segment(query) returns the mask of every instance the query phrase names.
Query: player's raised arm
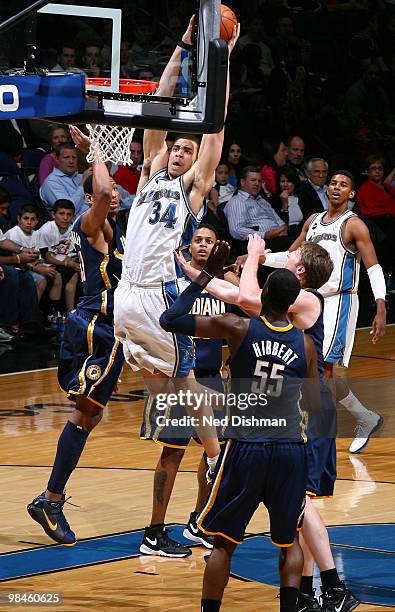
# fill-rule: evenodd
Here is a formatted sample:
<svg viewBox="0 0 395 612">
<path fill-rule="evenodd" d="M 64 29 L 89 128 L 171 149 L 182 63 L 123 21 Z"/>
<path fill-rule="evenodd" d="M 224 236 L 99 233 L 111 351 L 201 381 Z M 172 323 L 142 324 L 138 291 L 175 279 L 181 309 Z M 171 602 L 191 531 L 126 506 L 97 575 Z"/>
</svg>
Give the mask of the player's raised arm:
<svg viewBox="0 0 395 612">
<path fill-rule="evenodd" d="M 367 270 L 371 287 L 376 303 L 377 312 L 372 324 L 372 329 L 370 333 L 372 336 L 372 342 L 375 343 L 385 335 L 386 315 L 385 299 L 386 293 L 386 289 L 385 280 L 381 265 L 378 262 L 377 256 L 372 242 L 368 228 L 362 220 L 356 218 L 349 220 L 346 227 L 346 231 L 349 230 L 351 239 L 355 244 L 357 250 L 361 255 L 362 260 Z"/>
<path fill-rule="evenodd" d="M 261 289 L 259 285 L 257 276 L 260 258 L 265 255 L 265 241 L 256 234 L 248 236 L 248 256 L 244 265 L 240 280 L 239 291 L 239 296 L 237 305 L 253 316 L 258 316 L 261 311 Z"/>
<path fill-rule="evenodd" d="M 165 139 L 167 132 L 162 130 L 145 129 L 144 134 L 143 141 L 144 161 L 141 176 L 138 187 L 137 192 L 141 190 L 151 175 L 160 169 L 166 167 L 168 160 L 168 151 Z M 177 45 L 161 76 L 156 94 L 165 97 L 172 96 L 178 81 L 181 62 L 181 55 L 183 47 Z M 182 37 L 181 42 L 187 46 L 192 46 L 192 36 L 195 20 L 193 15 L 185 32 Z"/>
<path fill-rule="evenodd" d="M 81 223 L 81 229 L 89 237 L 95 238 L 99 232 L 103 227 L 110 209 L 112 197 L 112 185 L 107 166 L 102 162 L 94 161 L 92 165 L 93 172 L 92 177 L 93 185 L 92 196 L 85 190 L 85 197 L 90 204 L 90 208 L 83 216 Z M 85 180 L 90 180 L 89 177 Z"/>
<path fill-rule="evenodd" d="M 201 143 L 197 160 L 192 169 L 187 172 L 184 178 L 184 183 L 187 189 L 191 186 L 190 201 L 192 209 L 197 215 L 203 204 L 202 198 L 204 198 L 211 188 L 213 183 L 215 170 L 219 162 L 221 157 L 224 139 L 224 128 L 219 133 L 213 134 L 204 134 Z M 228 41 L 229 57 L 236 43 L 240 33 L 240 24 L 234 27 L 232 38 Z M 228 70 L 224 120 L 226 119 L 230 85 L 229 68 L 229 58 L 228 61 Z"/>
</svg>

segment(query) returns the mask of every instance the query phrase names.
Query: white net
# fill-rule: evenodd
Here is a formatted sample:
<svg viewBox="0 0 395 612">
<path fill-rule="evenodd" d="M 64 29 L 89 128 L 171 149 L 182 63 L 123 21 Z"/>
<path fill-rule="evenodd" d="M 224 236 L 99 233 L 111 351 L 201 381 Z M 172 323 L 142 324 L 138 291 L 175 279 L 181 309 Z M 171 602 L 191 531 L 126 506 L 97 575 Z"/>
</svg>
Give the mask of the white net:
<svg viewBox="0 0 395 612">
<path fill-rule="evenodd" d="M 131 164 L 130 147 L 134 132 L 134 128 L 123 127 L 119 126 L 101 125 L 93 125 L 87 124 L 90 140 L 90 149 L 86 159 L 88 162 L 99 161 L 103 162 L 110 161 L 116 164 L 128 165 Z"/>
</svg>

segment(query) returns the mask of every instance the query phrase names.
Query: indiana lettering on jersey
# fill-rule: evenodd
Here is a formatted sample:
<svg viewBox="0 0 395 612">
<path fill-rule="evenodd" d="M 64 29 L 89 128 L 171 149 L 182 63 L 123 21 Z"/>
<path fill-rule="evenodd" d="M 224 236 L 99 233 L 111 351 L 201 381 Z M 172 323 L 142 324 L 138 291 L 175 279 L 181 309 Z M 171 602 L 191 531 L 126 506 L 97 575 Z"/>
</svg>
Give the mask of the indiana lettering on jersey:
<svg viewBox="0 0 395 612">
<path fill-rule="evenodd" d="M 327 233 L 324 233 L 313 236 L 312 236 L 307 240 L 312 242 L 317 243 L 324 241 L 328 241 L 337 242 L 338 238 L 338 236 L 334 234 Z"/>
<path fill-rule="evenodd" d="M 165 188 L 155 190 L 151 190 L 146 192 L 142 191 L 140 194 L 136 204 L 137 207 L 144 203 L 148 203 L 154 201 L 159 200 L 162 198 L 167 198 L 170 200 L 174 200 L 178 202 L 180 199 L 180 192 L 176 190 Z"/>
<path fill-rule="evenodd" d="M 226 313 L 226 304 L 220 300 L 207 296 L 199 296 L 195 301 L 190 312 L 195 315 L 199 315 L 212 316 Z"/>
<path fill-rule="evenodd" d="M 285 344 L 277 342 L 273 342 L 269 340 L 262 340 L 262 341 L 253 343 L 252 347 L 256 356 L 256 357 L 271 356 L 275 356 L 283 361 L 288 365 L 300 357 L 290 348 Z"/>
</svg>

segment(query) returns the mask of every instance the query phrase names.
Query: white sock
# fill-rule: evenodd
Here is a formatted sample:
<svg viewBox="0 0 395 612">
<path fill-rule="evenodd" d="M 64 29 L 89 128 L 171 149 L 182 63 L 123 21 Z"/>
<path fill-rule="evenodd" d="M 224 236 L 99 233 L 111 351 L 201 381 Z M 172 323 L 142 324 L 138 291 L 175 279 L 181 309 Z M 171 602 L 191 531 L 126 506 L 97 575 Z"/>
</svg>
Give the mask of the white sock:
<svg viewBox="0 0 395 612">
<path fill-rule="evenodd" d="M 360 402 L 350 390 L 347 396 L 343 399 L 338 402 L 343 405 L 357 420 L 359 420 L 366 416 L 370 415 L 370 411 Z"/>
</svg>

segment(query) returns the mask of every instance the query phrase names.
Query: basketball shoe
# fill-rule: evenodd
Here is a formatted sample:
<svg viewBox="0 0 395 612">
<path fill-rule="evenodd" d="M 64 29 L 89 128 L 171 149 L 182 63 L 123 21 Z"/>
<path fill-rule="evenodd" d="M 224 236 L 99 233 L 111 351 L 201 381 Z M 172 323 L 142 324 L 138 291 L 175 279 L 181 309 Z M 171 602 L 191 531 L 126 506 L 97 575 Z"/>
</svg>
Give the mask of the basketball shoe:
<svg viewBox="0 0 395 612">
<path fill-rule="evenodd" d="M 147 526 L 145 529 L 144 537 L 139 549 L 142 554 L 181 558 L 190 556 L 192 552 L 189 548 L 180 544 L 169 537 L 167 529 L 162 525 Z"/>
<path fill-rule="evenodd" d="M 297 612 L 318 612 L 322 610 L 322 609 L 318 601 L 315 597 L 315 590 L 312 594 L 300 593 L 298 599 L 297 608 Z"/>
<path fill-rule="evenodd" d="M 377 431 L 383 426 L 384 420 L 381 416 L 371 411 L 367 411 L 366 415 L 360 417 L 357 423 L 356 431 L 356 435 L 349 448 L 350 453 L 360 453 L 367 445 L 372 434 Z"/>
<path fill-rule="evenodd" d="M 192 512 L 187 525 L 183 532 L 183 536 L 191 541 L 195 543 L 199 543 L 209 549 L 213 549 L 214 537 L 205 535 L 203 531 L 198 527 L 196 522 L 197 514 L 196 512 Z"/>
<path fill-rule="evenodd" d="M 360 603 L 360 601 L 346 587 L 342 582 L 340 587 L 331 588 L 326 590 L 322 589 L 321 601 L 322 611 L 325 612 L 350 612 L 356 608 Z"/>
<path fill-rule="evenodd" d="M 63 507 L 66 500 L 64 493 L 59 501 L 55 501 L 45 498 L 45 493 L 42 493 L 27 505 L 27 510 L 30 516 L 43 527 L 46 534 L 55 541 L 62 544 L 70 546 L 76 544 L 76 537 L 74 533 L 71 529 L 63 513 Z"/>
</svg>

